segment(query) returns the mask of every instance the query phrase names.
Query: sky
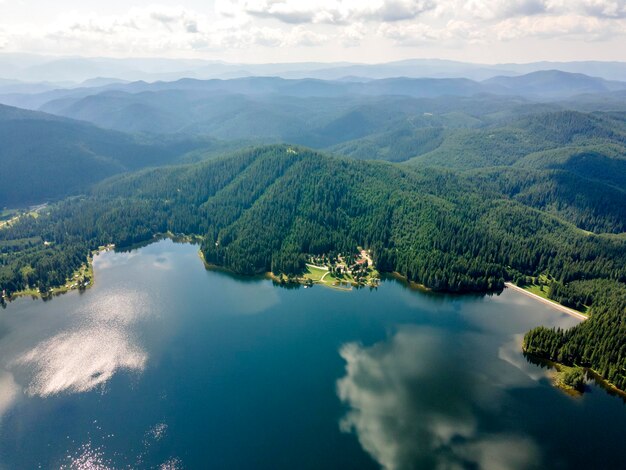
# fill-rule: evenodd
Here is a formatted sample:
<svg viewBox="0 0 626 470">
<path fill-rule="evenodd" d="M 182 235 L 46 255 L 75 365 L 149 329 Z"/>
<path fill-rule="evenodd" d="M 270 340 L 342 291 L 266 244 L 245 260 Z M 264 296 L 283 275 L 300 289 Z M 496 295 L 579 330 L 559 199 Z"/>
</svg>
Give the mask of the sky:
<svg viewBox="0 0 626 470">
<path fill-rule="evenodd" d="M 0 0 L 0 53 L 27 53 L 97 57 L 147 57 L 192 58 L 245 63 L 300 62 L 306 61 L 327 62 L 341 61 L 375 63 L 412 58 L 439 58 L 484 63 L 589 60 L 626 60 L 626 0 L 245 0 L 186 0 L 161 2 L 137 0 Z"/>
</svg>

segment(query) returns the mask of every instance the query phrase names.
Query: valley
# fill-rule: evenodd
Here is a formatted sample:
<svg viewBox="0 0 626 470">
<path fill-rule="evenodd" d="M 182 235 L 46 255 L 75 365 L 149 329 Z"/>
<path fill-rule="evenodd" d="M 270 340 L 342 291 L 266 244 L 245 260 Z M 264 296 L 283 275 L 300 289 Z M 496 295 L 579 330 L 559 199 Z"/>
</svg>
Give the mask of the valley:
<svg viewBox="0 0 626 470">
<path fill-rule="evenodd" d="M 626 469 L 626 0 L 479 0 L 338 0 L 82 1 L 0 0 L 0 470 L 43 469 L 74 470 L 294 470 L 553 470 Z"/>
<path fill-rule="evenodd" d="M 295 444 L 284 456 L 291 469 L 322 446 L 329 468 L 344 454 L 344 464 L 404 469 L 440 464 L 484 468 L 476 449 L 523 449 L 517 468 L 592 465 L 595 456 L 567 447 L 565 417 L 589 430 L 589 444 L 605 451 L 611 463 L 624 463 L 623 448 L 602 438 L 605 429 L 617 436 L 624 416 L 618 406 L 626 383 L 626 81 L 561 70 L 531 70 L 505 75 L 473 68 L 472 77 L 399 76 L 326 78 L 269 76 L 148 81 L 102 79 L 74 87 L 29 86 L 0 82 L 0 341 L 0 439 L 0 466 L 22 462 L 65 466 L 69 447 L 100 445 L 108 467 L 156 467 L 184 460 L 198 467 L 207 448 L 196 437 L 210 431 L 218 467 L 274 467 L 256 456 L 286 448 L 284 429 Z M 73 444 L 53 440 L 51 450 L 40 446 L 31 459 L 13 444 L 15 429 L 32 430 L 34 442 L 42 442 L 37 423 L 54 421 Z M 64 409 L 75 410 L 82 424 L 64 422 Z M 246 424 L 265 437 L 242 439 Z M 300 417 L 313 431 L 301 442 Z M 87 433 L 97 440 L 87 442 L 75 433 Z M 22 409 L 34 420 L 24 425 Z M 245 456 L 236 445 L 251 446 Z"/>
</svg>

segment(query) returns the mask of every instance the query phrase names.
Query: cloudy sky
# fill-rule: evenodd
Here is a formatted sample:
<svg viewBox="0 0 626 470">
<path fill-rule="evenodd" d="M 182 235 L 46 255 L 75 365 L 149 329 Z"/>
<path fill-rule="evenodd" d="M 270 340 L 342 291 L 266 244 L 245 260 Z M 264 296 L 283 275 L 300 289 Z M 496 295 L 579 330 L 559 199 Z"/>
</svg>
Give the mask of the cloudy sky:
<svg viewBox="0 0 626 470">
<path fill-rule="evenodd" d="M 380 62 L 408 58 L 444 58 L 487 63 L 547 60 L 626 60 L 626 0 L 254 0 L 185 0 L 161 2 L 138 0 L 55 0 L 0 0 L 0 51 L 89 56 L 201 58 L 243 62 L 345 61 Z"/>
</svg>

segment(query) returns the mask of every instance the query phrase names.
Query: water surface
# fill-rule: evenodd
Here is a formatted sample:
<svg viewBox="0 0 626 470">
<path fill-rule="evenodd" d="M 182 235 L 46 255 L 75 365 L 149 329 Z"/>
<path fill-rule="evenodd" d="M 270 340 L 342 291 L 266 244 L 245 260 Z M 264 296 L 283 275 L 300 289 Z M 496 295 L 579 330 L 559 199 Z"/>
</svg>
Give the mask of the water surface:
<svg viewBox="0 0 626 470">
<path fill-rule="evenodd" d="M 448 296 L 417 293 L 392 280 L 377 288 L 342 292 L 320 287 L 283 290 L 267 280 L 240 278 L 204 269 L 195 246 L 164 241 L 127 253 L 104 252 L 95 259 L 96 285 L 83 293 L 73 292 L 47 302 L 19 299 L 0 312 L 0 468 L 359 468 L 626 468 L 626 405 L 591 383 L 585 396 L 573 399 L 550 385 L 547 371 L 527 362 L 519 351 L 523 332 L 538 325 L 570 327 L 578 321 L 516 292 L 506 291 L 498 296 Z"/>
</svg>

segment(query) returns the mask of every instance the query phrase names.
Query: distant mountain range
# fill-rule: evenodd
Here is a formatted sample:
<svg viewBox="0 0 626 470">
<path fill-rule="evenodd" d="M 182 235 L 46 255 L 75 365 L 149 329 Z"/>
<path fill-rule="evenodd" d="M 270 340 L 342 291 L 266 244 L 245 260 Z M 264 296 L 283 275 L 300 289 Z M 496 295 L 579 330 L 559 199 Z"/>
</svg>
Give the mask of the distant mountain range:
<svg viewBox="0 0 626 470">
<path fill-rule="evenodd" d="M 249 77 L 226 80 L 186 78 L 174 81 L 130 82 L 112 78 L 88 80 L 79 87 L 0 95 L 0 102 L 14 107 L 0 106 L 0 166 L 0 207 L 52 199 L 82 191 L 91 184 L 116 173 L 170 163 L 201 160 L 210 155 L 255 144 L 286 142 L 307 146 L 358 159 L 376 159 L 410 163 L 419 167 L 430 166 L 469 169 L 499 165 L 532 166 L 571 165 L 577 175 L 602 174 L 602 184 L 623 188 L 623 157 L 625 149 L 626 82 L 555 70 L 545 70 L 517 76 L 497 76 L 481 81 L 464 78 L 391 78 L 372 80 L 285 79 L 278 77 Z M 17 86 L 14 82 L 5 81 L 4 86 Z"/>
<path fill-rule="evenodd" d="M 579 73 L 570 73 L 557 70 L 547 70 L 534 72 L 520 76 L 499 76 L 483 81 L 482 84 L 490 86 L 498 86 L 509 91 L 510 93 L 539 98 L 567 97 L 575 95 L 590 93 L 601 93 L 621 90 L 625 89 L 626 82 L 613 81 L 592 77 Z"/>
<path fill-rule="evenodd" d="M 154 81 L 158 80 L 171 81 L 186 77 L 200 79 L 220 78 L 225 79 L 253 76 L 275 76 L 285 78 L 315 78 L 327 80 L 367 80 L 397 77 L 418 78 L 467 78 L 480 81 L 502 75 L 509 76 L 521 75 L 542 70 L 557 70 L 573 73 L 582 73 L 610 80 L 626 81 L 626 62 L 585 61 L 573 62 L 538 62 L 523 64 L 480 64 L 438 59 L 412 59 L 379 64 L 366 64 L 342 62 L 328 63 L 307 62 L 302 63 L 248 64 L 229 63 L 221 61 L 176 59 L 131 58 L 125 59 L 69 57 L 56 57 L 20 54 L 0 54 L 0 78 L 32 82 L 48 81 L 73 86 L 90 79 L 106 77 L 130 81 Z"/>
<path fill-rule="evenodd" d="M 269 78 L 200 81 L 188 79 L 173 82 L 112 84 L 102 87 L 52 91 L 19 97 L 40 102 L 42 113 L 0 105 L 0 166 L 0 206 L 37 202 L 79 192 L 93 183 L 114 174 L 161 164 L 197 161 L 222 152 L 262 143 L 287 142 L 322 149 L 354 159 L 406 162 L 417 167 L 444 167 L 467 170 L 500 165 L 528 168 L 566 169 L 579 177 L 595 179 L 605 192 L 625 188 L 626 122 L 626 88 L 610 92 L 624 84 L 575 74 L 547 71 L 516 77 L 497 77 L 484 84 L 464 79 L 389 79 L 365 82 L 339 82 Z M 587 93 L 543 103 L 537 99 L 547 93 L 559 96 L 577 92 Z M 509 95 L 514 90 L 524 91 L 533 99 Z"/>
<path fill-rule="evenodd" d="M 159 81 L 150 83 L 145 81 L 126 82 L 121 80 L 100 78 L 86 81 L 81 87 L 52 89 L 48 84 L 41 84 L 42 90 L 2 93 L 3 88 L 0 82 L 0 103 L 27 109 L 40 110 L 82 119 L 86 118 L 76 114 L 77 109 L 84 110 L 88 102 L 114 102 L 139 103 L 148 99 L 147 105 L 158 107 L 163 98 L 172 103 L 175 108 L 187 100 L 194 102 L 226 96 L 255 97 L 272 97 L 317 98 L 403 96 L 414 98 L 433 98 L 445 96 L 468 97 L 480 95 L 516 96 L 535 101 L 554 101 L 584 94 L 606 94 L 626 92 L 626 83 L 575 73 L 547 70 L 512 77 L 496 76 L 481 82 L 464 78 L 412 78 L 402 77 L 363 81 L 353 80 L 287 79 L 276 77 L 249 77 L 226 80 L 217 79 L 203 80 L 185 78 L 174 81 Z M 14 83 L 5 86 L 13 90 L 20 87 Z"/>
</svg>

